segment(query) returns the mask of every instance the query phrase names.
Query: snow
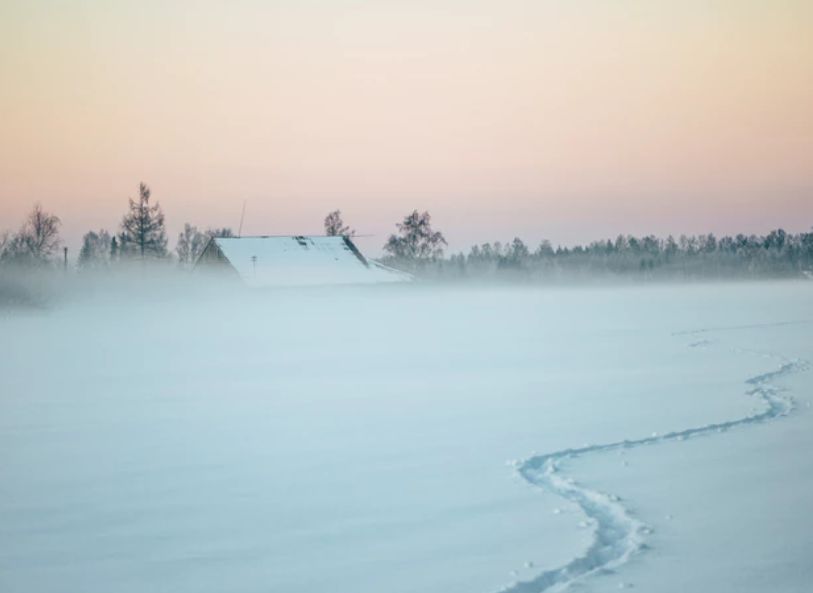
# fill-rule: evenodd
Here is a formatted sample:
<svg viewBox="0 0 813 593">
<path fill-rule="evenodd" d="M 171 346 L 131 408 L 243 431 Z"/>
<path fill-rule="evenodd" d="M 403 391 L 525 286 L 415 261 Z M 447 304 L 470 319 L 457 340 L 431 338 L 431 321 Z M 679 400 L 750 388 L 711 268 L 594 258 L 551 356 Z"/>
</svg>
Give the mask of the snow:
<svg viewBox="0 0 813 593">
<path fill-rule="evenodd" d="M 535 591 L 577 587 L 585 591 L 808 591 L 813 578 L 808 554 L 813 545 L 813 431 L 811 411 L 813 288 L 803 283 L 598 289 L 442 289 L 414 286 L 253 293 L 192 291 L 193 295 L 122 299 L 99 294 L 44 311 L 0 314 L 0 590 L 9 592 L 262 591 L 460 592 Z"/>
<path fill-rule="evenodd" d="M 270 236 L 266 237 L 214 238 L 214 242 L 245 283 L 252 287 L 284 287 L 347 284 L 372 284 L 410 281 L 409 275 L 366 259 L 353 251 L 345 238 L 338 236 Z"/>
</svg>

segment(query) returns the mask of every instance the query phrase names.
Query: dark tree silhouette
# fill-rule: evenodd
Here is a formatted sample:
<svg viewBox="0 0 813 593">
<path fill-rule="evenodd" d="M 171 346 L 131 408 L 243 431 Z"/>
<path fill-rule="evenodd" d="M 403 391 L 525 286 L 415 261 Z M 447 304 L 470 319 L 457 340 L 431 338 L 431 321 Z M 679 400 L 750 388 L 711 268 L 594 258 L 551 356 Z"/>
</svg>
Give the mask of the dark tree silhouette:
<svg viewBox="0 0 813 593">
<path fill-rule="evenodd" d="M 340 210 L 336 210 L 331 212 L 325 217 L 324 222 L 325 234 L 328 236 L 349 236 L 351 237 L 355 235 L 355 231 L 348 226 L 345 225 L 342 219 Z"/>
<path fill-rule="evenodd" d="M 152 257 L 161 258 L 167 255 L 167 241 L 164 223 L 164 216 L 159 204 L 150 205 L 151 191 L 144 183 L 140 183 L 138 201 L 129 199 L 129 211 L 124 217 L 121 224 L 120 243 L 119 249 L 121 254 L 131 256 L 137 256 L 141 258 Z"/>
<path fill-rule="evenodd" d="M 411 214 L 407 215 L 401 223 L 396 223 L 399 233 L 391 235 L 383 248 L 393 259 L 409 263 L 424 263 L 433 261 L 443 257 L 443 248 L 447 243 L 441 232 L 433 230 L 431 224 L 431 215 L 427 212 L 420 213 L 415 209 Z"/>
<path fill-rule="evenodd" d="M 206 230 L 206 235 L 211 238 L 230 238 L 236 236 L 231 228 L 224 227 L 222 228 L 210 228 Z"/>
<path fill-rule="evenodd" d="M 58 217 L 43 210 L 40 204 L 36 204 L 19 231 L 10 238 L 5 239 L 2 254 L 2 260 L 25 265 L 38 265 L 46 263 L 53 257 L 60 245 L 59 229 L 62 223 Z"/>
</svg>

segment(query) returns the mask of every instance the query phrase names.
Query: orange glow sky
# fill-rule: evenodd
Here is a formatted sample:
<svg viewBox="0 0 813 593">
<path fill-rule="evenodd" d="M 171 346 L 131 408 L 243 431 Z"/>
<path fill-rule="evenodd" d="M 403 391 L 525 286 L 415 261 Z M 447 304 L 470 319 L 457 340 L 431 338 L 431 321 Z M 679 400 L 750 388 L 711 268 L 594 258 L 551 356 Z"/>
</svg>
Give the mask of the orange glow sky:
<svg viewBox="0 0 813 593">
<path fill-rule="evenodd" d="M 0 9 L 0 230 L 14 230 L 35 201 L 61 216 L 68 245 L 76 249 L 85 230 L 116 227 L 140 180 L 147 182 L 166 213 L 172 243 L 184 221 L 203 226 L 238 226 L 243 200 L 248 201 L 245 234 L 319 233 L 325 212 L 339 207 L 375 253 L 398 219 L 413 208 L 429 210 L 455 250 L 486 240 L 508 240 L 517 234 L 534 245 L 543 237 L 566 244 L 625 233 L 765 232 L 778 226 L 797 232 L 813 226 L 813 3 L 808 0 L 567 1 L 523 0 L 236 0 L 224 1 L 3 0 Z"/>
</svg>

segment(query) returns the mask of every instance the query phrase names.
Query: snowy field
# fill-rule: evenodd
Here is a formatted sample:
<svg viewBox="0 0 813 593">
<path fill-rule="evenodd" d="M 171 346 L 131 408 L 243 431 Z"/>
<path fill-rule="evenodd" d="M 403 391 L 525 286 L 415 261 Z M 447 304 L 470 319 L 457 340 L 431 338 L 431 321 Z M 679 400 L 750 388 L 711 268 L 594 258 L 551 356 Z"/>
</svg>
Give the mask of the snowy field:
<svg viewBox="0 0 813 593">
<path fill-rule="evenodd" d="M 198 289 L 136 298 L 102 292 L 75 297 L 45 310 L 0 310 L 0 590 L 4 593 L 268 593 L 468 593 L 631 590 L 661 592 L 808 592 L 813 590 L 813 317 L 813 282 L 569 289 L 437 289 L 418 286 L 268 293 L 212 292 Z"/>
</svg>

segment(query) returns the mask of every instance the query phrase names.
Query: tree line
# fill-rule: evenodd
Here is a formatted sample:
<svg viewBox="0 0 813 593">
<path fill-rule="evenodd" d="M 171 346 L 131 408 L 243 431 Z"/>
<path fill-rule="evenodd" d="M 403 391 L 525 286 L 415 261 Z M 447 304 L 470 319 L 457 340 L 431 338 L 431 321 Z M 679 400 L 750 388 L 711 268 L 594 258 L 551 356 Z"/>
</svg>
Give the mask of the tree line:
<svg viewBox="0 0 813 593">
<path fill-rule="evenodd" d="M 766 235 L 743 235 L 717 237 L 712 234 L 660 238 L 652 235 L 641 237 L 626 235 L 572 247 L 553 246 L 546 239 L 533 249 L 518 237 L 507 243 L 495 242 L 472 246 L 468 252 L 445 256 L 446 238 L 433 228 L 430 213 L 414 210 L 396 224 L 397 232 L 390 235 L 383 247 L 383 262 L 421 276 L 439 279 L 498 278 L 521 280 L 544 280 L 579 277 L 698 278 L 734 277 L 789 277 L 813 274 L 813 232 L 790 234 L 779 228 Z M 106 230 L 90 231 L 84 235 L 77 262 L 79 270 L 104 268 L 124 260 L 176 261 L 182 266 L 191 268 L 212 238 L 236 236 L 229 227 L 202 230 L 186 222 L 177 239 L 174 254 L 169 252 L 164 215 L 159 203 L 153 202 L 150 188 L 141 182 L 137 199 L 130 199 L 116 234 Z M 17 233 L 0 234 L 0 265 L 39 267 L 54 265 L 61 246 L 59 218 L 36 204 Z M 354 237 L 356 232 L 344 223 L 340 210 L 333 210 L 323 220 L 325 235 Z"/>
<path fill-rule="evenodd" d="M 536 248 L 531 248 L 518 238 L 506 243 L 489 243 L 473 246 L 466 254 L 460 253 L 432 262 L 427 272 L 432 275 L 447 277 L 495 277 L 538 280 L 608 277 L 635 277 L 643 279 L 688 279 L 782 277 L 813 277 L 813 232 L 793 234 L 777 229 L 765 235 L 744 235 L 717 237 L 713 234 L 661 238 L 650 235 L 642 237 L 626 235 L 572 247 L 554 247 L 544 239 Z"/>
<path fill-rule="evenodd" d="M 660 238 L 653 235 L 640 237 L 624 235 L 572 247 L 554 246 L 546 239 L 533 249 L 517 236 L 510 242 L 485 243 L 471 247 L 468 253 L 459 252 L 444 258 L 445 237 L 432 228 L 430 214 L 414 212 L 397 225 L 399 234 L 391 235 L 384 247 L 386 255 L 381 261 L 426 277 L 444 280 L 481 279 L 499 279 L 523 281 L 546 281 L 602 278 L 671 279 L 753 278 L 764 277 L 805 277 L 813 279 L 813 231 L 793 234 L 777 228 L 766 235 L 742 234 L 720 237 L 710 234 Z"/>
<path fill-rule="evenodd" d="M 805 277 L 813 279 L 813 232 L 790 234 L 779 228 L 765 235 L 744 235 L 717 237 L 713 234 L 669 236 L 664 239 L 651 235 L 640 237 L 626 235 L 572 247 L 554 246 L 547 240 L 543 240 L 534 249 L 517 236 L 510 242 L 490 242 L 472 246 L 467 253 L 459 253 L 444 257 L 445 237 L 432 228 L 430 214 L 414 211 L 397 224 L 398 234 L 391 235 L 384 247 L 385 255 L 382 261 L 425 277 L 440 279 L 500 279 L 526 281 L 541 281 L 623 277 L 642 279 L 688 279 L 782 277 Z"/>
<path fill-rule="evenodd" d="M 119 261 L 136 260 L 169 261 L 173 259 L 185 266 L 192 265 L 212 237 L 230 237 L 234 235 L 230 228 L 212 228 L 202 231 L 187 222 L 178 237 L 174 256 L 169 251 L 163 211 L 158 202 L 151 203 L 152 192 L 146 184 L 140 183 L 137 199 L 128 199 L 128 208 L 120 223 L 118 233 L 112 233 L 104 229 L 87 232 L 83 237 L 76 265 L 80 270 L 104 268 Z M 58 258 L 58 252 L 62 242 L 59 233 L 61 222 L 58 216 L 46 212 L 37 203 L 17 233 L 0 235 L 0 264 L 34 267 L 52 266 Z"/>
</svg>

